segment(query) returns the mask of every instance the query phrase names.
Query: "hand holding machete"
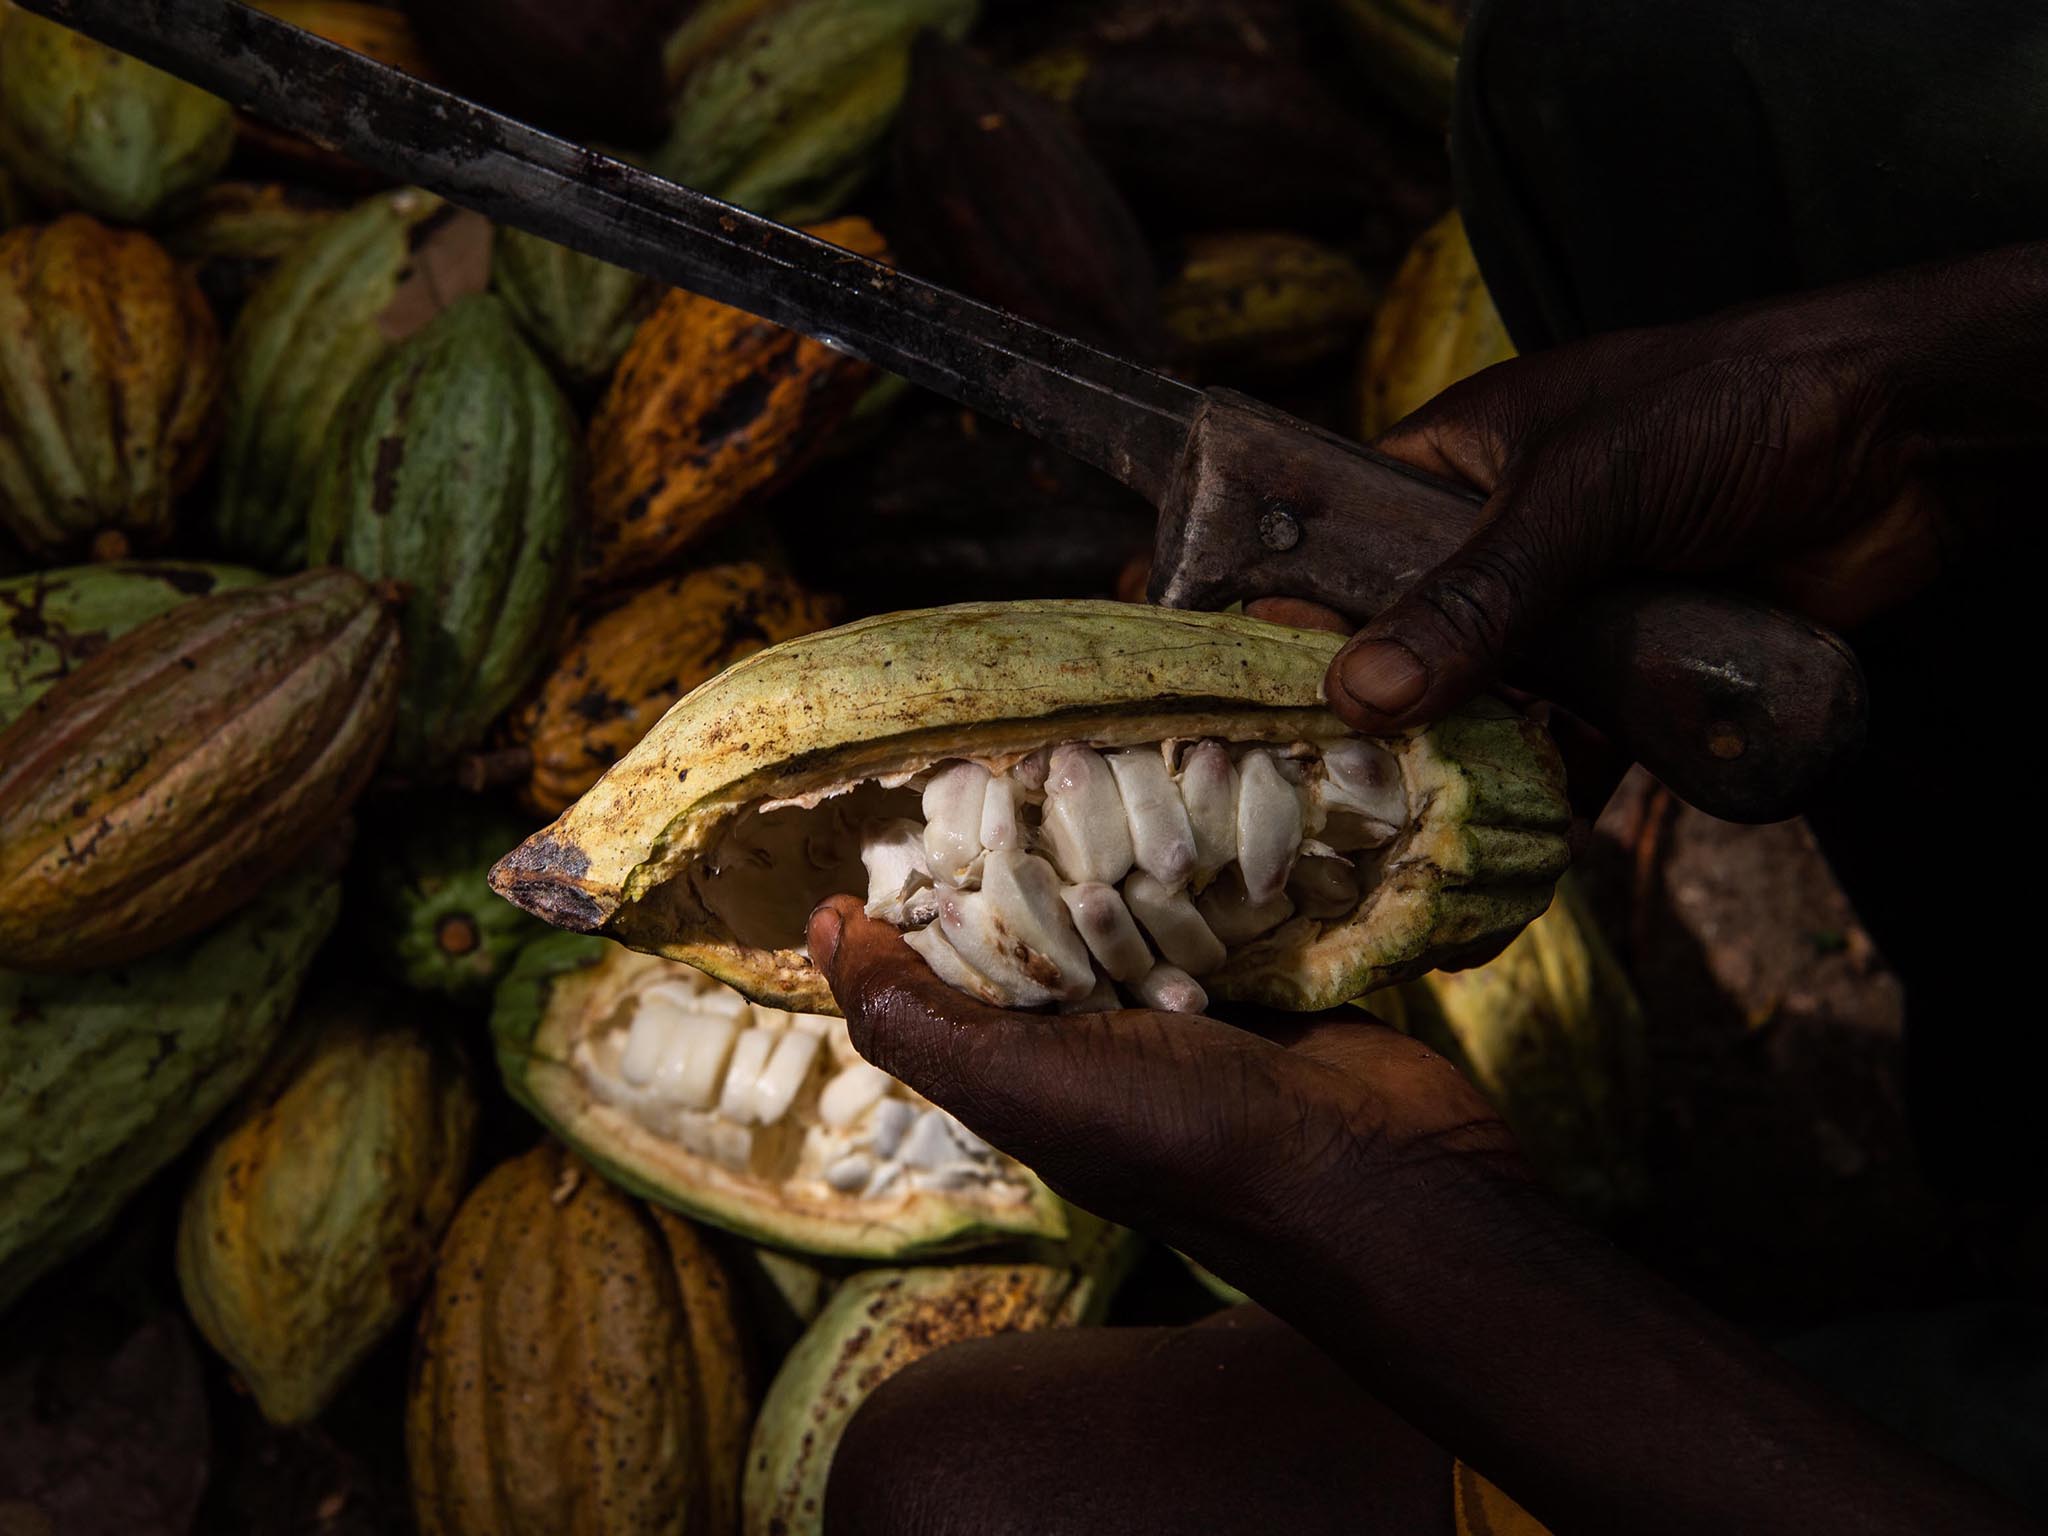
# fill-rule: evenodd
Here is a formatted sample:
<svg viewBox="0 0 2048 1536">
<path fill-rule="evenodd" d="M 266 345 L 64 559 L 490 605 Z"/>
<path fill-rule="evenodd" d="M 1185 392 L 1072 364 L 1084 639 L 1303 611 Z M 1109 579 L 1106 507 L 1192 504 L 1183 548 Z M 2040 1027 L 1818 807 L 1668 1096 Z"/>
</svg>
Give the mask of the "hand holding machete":
<svg viewBox="0 0 2048 1536">
<path fill-rule="evenodd" d="M 1371 619 L 1460 549 L 1481 521 L 1480 499 L 1229 391 L 1204 392 L 541 132 L 230 0 L 23 0 L 24 6 L 182 77 L 261 117 L 515 227 L 795 328 L 1031 433 L 1111 473 L 1161 508 L 1152 596 L 1169 606 L 1208 607 L 1277 594 L 1315 600 L 1355 623 Z M 1542 653 L 1512 656 L 1513 675 L 1601 728 L 1696 806 L 1735 820 L 1788 816 L 1861 742 L 1866 702 L 1860 669 L 1844 643 L 1818 626 L 1739 597 L 1648 583 L 1610 586 L 1558 612 Z"/>
</svg>

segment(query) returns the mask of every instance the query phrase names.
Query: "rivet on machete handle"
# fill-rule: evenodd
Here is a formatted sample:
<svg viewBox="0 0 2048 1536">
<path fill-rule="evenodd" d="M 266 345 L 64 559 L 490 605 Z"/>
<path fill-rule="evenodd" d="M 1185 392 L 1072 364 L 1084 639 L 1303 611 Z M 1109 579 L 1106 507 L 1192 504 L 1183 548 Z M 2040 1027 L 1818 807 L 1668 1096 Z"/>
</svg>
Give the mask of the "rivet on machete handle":
<svg viewBox="0 0 2048 1536">
<path fill-rule="evenodd" d="M 1733 595 L 1645 579 L 1604 589 L 1567 613 L 1511 680 L 1548 696 L 1604 731 L 1690 804 L 1729 821 L 1761 822 L 1790 817 L 1853 756 L 1863 740 L 1868 700 L 1859 662 L 1839 636 L 1792 615 Z M 1151 585 L 1153 600 L 1171 606 L 1208 609 L 1272 594 L 1311 598 L 1363 623 L 1459 547 L 1479 520 L 1480 499 L 1245 397 L 1214 390 L 1189 440 L 1179 475 L 1162 503 Z M 1276 508 L 1289 526 L 1285 537 L 1274 537 Z"/>
</svg>

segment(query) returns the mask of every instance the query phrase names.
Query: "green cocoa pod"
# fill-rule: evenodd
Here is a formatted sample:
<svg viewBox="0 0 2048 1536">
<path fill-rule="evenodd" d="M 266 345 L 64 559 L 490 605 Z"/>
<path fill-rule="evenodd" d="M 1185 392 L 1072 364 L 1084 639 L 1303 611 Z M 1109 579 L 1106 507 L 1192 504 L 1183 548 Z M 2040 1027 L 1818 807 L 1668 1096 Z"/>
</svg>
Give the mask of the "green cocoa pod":
<svg viewBox="0 0 2048 1536">
<path fill-rule="evenodd" d="M 268 888 L 260 899 L 214 930 L 135 965 L 74 976 L 43 976 L 0 970 L 0 1292 L 0 1308 L 107 1228 L 126 1199 L 177 1156 L 259 1068 L 289 1016 L 305 971 L 338 915 L 341 897 L 331 870 L 312 866 Z"/>
<path fill-rule="evenodd" d="M 1069 1211 L 1033 1174 L 855 1055 L 843 1021 L 754 1007 L 699 971 L 598 940 L 555 934 L 528 947 L 499 991 L 492 1024 L 506 1088 L 611 1181 L 646 1198 L 760 1243 L 822 1256 L 897 1261 L 1017 1239 L 1064 1237 Z"/>
<path fill-rule="evenodd" d="M 380 362 L 351 395 L 333 430 L 308 528 L 312 559 L 342 564 L 373 580 L 396 582 L 411 595 L 402 614 L 407 660 L 391 763 L 404 773 L 431 773 L 476 744 L 544 660 L 563 611 L 576 552 L 576 429 L 570 409 L 545 367 L 519 337 L 502 300 L 479 294 L 463 299 Z"/>
<path fill-rule="evenodd" d="M 496 235 L 491 282 L 534 345 L 552 361 L 570 387 L 582 392 L 601 386 L 623 356 L 637 326 L 653 308 L 661 292 L 659 285 L 639 275 L 518 230 L 504 229 Z"/>
<path fill-rule="evenodd" d="M 369 1017 L 373 1004 L 337 997 L 322 1000 L 306 1022 L 311 1039 L 236 1109 L 187 1190 L 177 1242 L 177 1270 L 184 1298 L 201 1332 L 249 1388 L 265 1417 L 277 1424 L 302 1424 L 318 1415 L 371 1348 L 402 1318 L 430 1280 L 437 1244 L 465 1189 L 478 1104 L 456 1052 L 416 1027 L 380 1027 Z"/>
<path fill-rule="evenodd" d="M 1012 1332 L 1084 1325 L 1100 1317 L 1131 1255 L 1128 1235 L 1097 1223 L 1090 1239 L 1063 1262 L 867 1270 L 844 1280 L 793 1349 L 770 1385 L 749 1445 L 742 1494 L 744 1536 L 815 1536 L 823 1530 L 824 1498 L 831 1462 L 848 1423 L 870 1395 L 893 1375 L 951 1343 Z"/>
<path fill-rule="evenodd" d="M 221 375 L 216 324 L 198 287 L 146 234 L 110 229 L 83 215 L 68 215 L 49 225 L 24 226 L 0 237 L 0 522 L 29 552 L 48 558 L 90 552 L 97 559 L 122 559 L 132 547 L 162 544 L 172 532 L 174 498 L 196 479 L 214 446 Z"/>
<path fill-rule="evenodd" d="M 146 223 L 211 181 L 225 165 L 234 145 L 234 114 L 226 102 L 68 28 L 10 7 L 0 19 L 0 154 L 19 181 L 45 203 L 58 207 L 76 207 L 120 223 Z"/>
<path fill-rule="evenodd" d="M 341 402 L 352 386 L 401 341 L 429 323 L 446 301 L 481 287 L 489 263 L 461 259 L 489 226 L 425 193 L 408 189 L 370 198 L 300 243 L 249 299 L 230 337 L 226 360 L 225 417 L 213 527 L 223 551 L 269 569 L 290 569 L 303 559 L 306 522 Z"/>
<path fill-rule="evenodd" d="M 759 1003 L 826 1014 L 837 1007 L 805 948 L 805 918 L 821 898 L 865 891 L 870 912 L 898 925 L 946 980 L 1000 1006 L 1108 1006 L 1090 959 L 1153 1007 L 1202 1006 L 1208 996 L 1287 1009 L 1320 1010 L 1431 969 L 1486 958 L 1542 911 L 1568 858 L 1562 766 L 1552 742 L 1522 712 L 1483 698 L 1426 730 L 1381 740 L 1356 736 L 1323 704 L 1323 680 L 1342 638 L 1231 616 L 1101 601 L 975 604 L 882 616 L 782 643 L 734 665 L 682 700 L 582 798 L 493 870 L 494 888 L 558 926 L 606 935 L 709 971 Z M 1093 911 L 1108 924 L 1082 946 L 1059 887 L 1117 884 Z M 962 807 L 1003 780 L 994 851 Z M 1160 965 L 1120 907 L 1126 899 L 1160 950 Z M 1126 819 L 1124 770 L 1146 813 Z M 951 847 L 964 862 L 954 870 L 931 863 Z"/>
<path fill-rule="evenodd" d="M 978 0 L 713 0 L 696 11 L 669 40 L 669 76 L 682 81 L 666 142 L 649 160 L 657 173 L 785 223 L 827 219 L 839 210 L 869 170 L 905 94 L 911 42 L 926 27 L 955 40 L 963 38 L 978 16 Z"/>
<path fill-rule="evenodd" d="M 162 230 L 163 245 L 196 280 L 223 327 L 231 327 L 254 292 L 296 248 L 347 210 L 348 200 L 317 189 L 287 183 L 224 181 L 207 188 L 183 216 Z"/>
<path fill-rule="evenodd" d="M 188 601 L 128 631 L 39 699 L 0 735 L 0 964 L 39 970 L 74 970 L 124 963 L 190 936 L 252 898 L 319 841 L 366 783 L 391 728 L 399 671 L 397 627 L 377 595 L 346 571 L 323 570 Z"/>
<path fill-rule="evenodd" d="M 252 585 L 264 579 L 261 573 L 240 567 L 176 561 L 130 561 L 62 568 L 0 579 L 0 729 L 9 725 L 45 692 L 130 629 L 192 598 Z"/>
<path fill-rule="evenodd" d="M 356 860 L 360 950 L 388 975 L 409 988 L 459 999 L 487 998 L 525 943 L 549 930 L 498 896 L 488 886 L 488 870 L 532 825 L 466 795 L 409 795 L 366 826 L 362 849 Z"/>
</svg>

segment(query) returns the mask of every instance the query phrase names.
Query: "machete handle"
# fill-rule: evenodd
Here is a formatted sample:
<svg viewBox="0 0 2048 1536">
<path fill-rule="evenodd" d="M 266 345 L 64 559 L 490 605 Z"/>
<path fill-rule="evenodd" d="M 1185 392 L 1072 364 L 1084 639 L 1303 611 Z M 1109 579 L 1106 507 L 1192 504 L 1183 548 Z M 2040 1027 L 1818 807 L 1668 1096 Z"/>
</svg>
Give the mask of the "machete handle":
<svg viewBox="0 0 2048 1536">
<path fill-rule="evenodd" d="M 1647 579 L 1619 584 L 1584 599 L 1547 632 L 1542 652 L 1515 666 L 1513 680 L 1557 702 L 1602 730 L 1693 806 L 1727 820 L 1754 822 L 1788 818 L 1855 754 L 1864 736 L 1868 699 L 1859 663 L 1841 638 L 1794 615 L 1730 594 Z M 1363 624 L 1461 546 L 1480 520 L 1480 498 L 1243 396 L 1213 390 L 1161 509 L 1151 588 L 1153 601 L 1183 608 L 1215 608 L 1265 595 L 1313 599 Z"/>
</svg>

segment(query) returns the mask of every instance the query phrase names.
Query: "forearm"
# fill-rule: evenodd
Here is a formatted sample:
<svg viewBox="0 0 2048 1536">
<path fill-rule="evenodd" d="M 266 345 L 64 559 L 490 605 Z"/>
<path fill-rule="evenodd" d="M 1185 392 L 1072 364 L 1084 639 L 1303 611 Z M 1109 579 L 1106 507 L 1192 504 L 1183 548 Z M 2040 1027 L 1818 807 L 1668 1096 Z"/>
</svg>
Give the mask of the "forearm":
<svg viewBox="0 0 2048 1536">
<path fill-rule="evenodd" d="M 1210 1261 L 1346 1365 L 1363 1384 L 1432 1437 L 1477 1467 L 1559 1532 L 1838 1532 L 2016 1531 L 2032 1528 L 1902 1442 L 1807 1385 L 1768 1351 L 1658 1281 L 1523 1187 L 1454 1172 L 1446 1165 L 1425 1197 L 1357 1204 L 1362 1219 L 1305 1223 L 1246 1242 L 1227 1240 Z"/>
</svg>

